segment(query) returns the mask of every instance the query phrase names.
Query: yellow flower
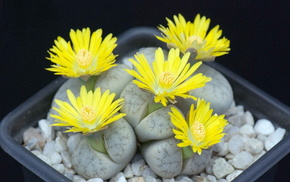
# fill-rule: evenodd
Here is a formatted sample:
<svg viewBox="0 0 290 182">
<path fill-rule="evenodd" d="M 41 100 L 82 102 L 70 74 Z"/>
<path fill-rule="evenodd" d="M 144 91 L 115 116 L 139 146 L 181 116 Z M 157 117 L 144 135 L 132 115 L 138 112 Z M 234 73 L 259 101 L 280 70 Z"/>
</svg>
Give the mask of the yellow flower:
<svg viewBox="0 0 290 182">
<path fill-rule="evenodd" d="M 108 89 L 102 94 L 100 88 L 97 88 L 94 92 L 92 91 L 87 92 L 86 87 L 82 85 L 80 92 L 80 96 L 76 98 L 72 92 L 68 88 L 67 93 L 70 103 L 64 102 L 59 100 L 55 100 L 59 108 L 52 107 L 57 111 L 59 115 L 52 115 L 50 116 L 56 119 L 55 123 L 51 125 L 56 126 L 67 126 L 68 128 L 67 132 L 81 132 L 84 134 L 96 132 L 106 128 L 108 124 L 109 124 L 121 118 L 127 114 L 121 113 L 117 113 L 123 105 L 123 99 L 118 99 L 114 102 L 115 93 L 111 93 Z"/>
<path fill-rule="evenodd" d="M 97 30 L 91 34 L 90 28 L 83 28 L 85 29 L 75 31 L 71 29 L 70 34 L 71 42 L 66 42 L 62 37 L 58 37 L 55 41 L 55 45 L 48 51 L 51 56 L 47 59 L 52 61 L 56 65 L 51 65 L 51 68 L 46 69 L 53 72 L 57 75 L 61 75 L 69 77 L 82 77 L 86 78 L 92 75 L 98 75 L 114 66 L 116 56 L 112 52 L 117 45 L 116 43 L 117 39 L 116 37 L 112 37 L 112 34 L 107 35 L 102 41 L 102 29 Z"/>
<path fill-rule="evenodd" d="M 207 33 L 211 19 L 207 19 L 205 16 L 201 17 L 199 13 L 195 18 L 193 23 L 189 21 L 187 22 L 180 13 L 178 16 L 174 15 L 174 22 L 167 18 L 166 17 L 168 24 L 168 28 L 161 25 L 157 28 L 163 33 L 162 36 L 163 37 L 155 36 L 160 40 L 167 43 L 168 47 L 175 47 L 180 49 L 182 53 L 188 52 L 192 52 L 196 54 L 195 60 L 209 61 L 213 61 L 215 57 L 220 56 L 227 54 L 230 50 L 229 45 L 230 47 L 230 41 L 224 37 L 220 39 L 223 30 L 219 30 L 219 25 L 217 25 Z"/>
<path fill-rule="evenodd" d="M 155 96 L 154 101 L 157 103 L 161 102 L 166 107 L 168 100 L 173 103 L 175 102 L 175 96 L 179 96 L 185 98 L 191 98 L 196 100 L 196 97 L 189 95 L 187 91 L 205 86 L 206 82 L 210 81 L 212 79 L 205 76 L 200 73 L 193 76 L 192 75 L 196 70 L 196 69 L 203 63 L 199 62 L 192 66 L 188 63 L 188 59 L 190 55 L 190 53 L 185 54 L 181 59 L 179 49 L 170 49 L 168 56 L 168 60 L 165 60 L 163 52 L 161 48 L 158 48 L 155 53 L 155 59 L 151 67 L 148 62 L 144 54 L 136 54 L 135 57 L 136 61 L 130 58 L 130 60 L 137 70 L 126 70 L 128 73 L 136 78 L 133 82 L 141 88 L 153 93 Z"/>
<path fill-rule="evenodd" d="M 225 134 L 226 133 L 222 133 L 224 129 L 228 122 L 224 119 L 224 115 L 212 115 L 213 110 L 210 107 L 210 103 L 207 103 L 203 100 L 198 99 L 197 103 L 197 107 L 198 108 L 194 109 L 194 105 L 191 105 L 189 113 L 186 120 L 182 114 L 175 108 L 171 107 L 172 113 L 168 113 L 170 114 L 173 125 L 178 129 L 173 129 L 174 135 L 178 139 L 182 141 L 177 145 L 180 147 L 185 147 L 190 146 L 193 152 L 197 152 L 198 154 L 202 154 L 202 149 L 206 149 L 215 144 L 220 142 L 220 141 Z"/>
</svg>

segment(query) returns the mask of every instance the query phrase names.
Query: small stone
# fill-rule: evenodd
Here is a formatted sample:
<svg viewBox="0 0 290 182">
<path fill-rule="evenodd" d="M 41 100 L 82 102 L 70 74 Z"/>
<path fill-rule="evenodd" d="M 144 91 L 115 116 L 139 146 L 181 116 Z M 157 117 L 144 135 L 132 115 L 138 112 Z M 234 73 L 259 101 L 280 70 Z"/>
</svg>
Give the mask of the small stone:
<svg viewBox="0 0 290 182">
<path fill-rule="evenodd" d="M 52 164 L 50 158 L 44 155 L 41 154 L 36 156 L 46 163 L 51 166 Z"/>
<path fill-rule="evenodd" d="M 271 149 L 273 147 L 279 142 L 282 140 L 286 132 L 286 130 L 282 128 L 277 128 L 273 133 L 269 135 L 270 136 L 266 139 L 265 144 L 265 148 L 267 151 Z"/>
<path fill-rule="evenodd" d="M 250 113 L 252 112 L 246 111 L 242 117 L 241 118 L 241 119 L 244 124 L 248 124 L 252 126 L 253 126 L 255 122 L 254 119 L 253 115 Z"/>
<path fill-rule="evenodd" d="M 74 175 L 69 173 L 64 173 L 64 176 L 68 178 L 69 180 L 73 181 Z"/>
<path fill-rule="evenodd" d="M 129 178 L 128 182 L 145 182 L 145 181 L 144 177 L 134 177 L 130 179 Z"/>
<path fill-rule="evenodd" d="M 43 155 L 47 155 L 53 152 L 55 152 L 55 141 L 50 141 L 46 143 L 43 149 Z"/>
<path fill-rule="evenodd" d="M 207 178 L 210 182 L 217 182 L 217 181 L 216 177 L 212 175 L 208 175 Z"/>
<path fill-rule="evenodd" d="M 144 169 L 145 161 L 142 159 L 141 159 L 137 161 L 132 163 L 131 166 L 132 173 L 136 176 L 141 176 Z"/>
<path fill-rule="evenodd" d="M 256 134 L 252 125 L 248 124 L 244 124 L 246 125 L 241 126 L 240 130 L 240 134 L 243 135 L 245 135 L 249 137 L 255 137 L 256 135 Z"/>
<path fill-rule="evenodd" d="M 233 172 L 234 170 L 233 166 L 226 162 L 227 161 L 223 158 L 220 158 L 216 159 L 214 164 L 213 167 L 213 171 L 214 175 L 218 178 L 221 178 Z"/>
<path fill-rule="evenodd" d="M 66 150 L 67 150 L 67 143 L 66 139 L 62 136 L 58 136 L 57 138 L 56 136 L 55 143 L 55 150 L 60 153 Z"/>
<path fill-rule="evenodd" d="M 239 127 L 243 125 L 241 118 L 241 116 L 239 115 L 235 115 L 231 116 L 227 119 L 229 123 L 233 125 L 234 126 L 238 126 Z"/>
<path fill-rule="evenodd" d="M 86 180 L 80 176 L 78 175 L 74 175 L 73 178 L 72 182 L 73 181 L 74 182 L 86 182 Z"/>
<path fill-rule="evenodd" d="M 235 170 L 235 171 L 228 175 L 226 178 L 227 181 L 233 181 L 237 176 L 243 172 L 242 170 Z"/>
<path fill-rule="evenodd" d="M 39 140 L 36 138 L 33 138 L 29 139 L 29 140 L 26 145 L 25 148 L 30 151 L 33 149 L 40 151 L 41 151 L 41 150 L 39 146 L 39 142 L 38 144 Z"/>
<path fill-rule="evenodd" d="M 24 131 L 23 135 L 23 139 L 24 145 L 27 145 L 30 139 L 31 140 L 32 138 L 36 138 L 38 142 L 39 147 L 41 147 L 42 148 L 45 144 L 45 138 L 41 135 L 39 130 L 31 127 L 28 128 L 28 129 Z"/>
<path fill-rule="evenodd" d="M 125 177 L 123 172 L 119 172 L 118 174 L 110 179 L 109 182 L 127 182 L 127 181 Z"/>
<path fill-rule="evenodd" d="M 51 152 L 53 153 L 50 153 L 47 155 L 50 159 L 53 165 L 54 164 L 60 164 L 62 160 L 62 158 L 60 154 L 56 152 Z"/>
<path fill-rule="evenodd" d="M 159 181 L 152 176 L 148 175 L 149 176 L 144 177 L 145 182 L 157 182 Z"/>
<path fill-rule="evenodd" d="M 258 134 L 256 138 L 261 141 L 264 142 L 266 141 L 268 137 L 266 135 Z"/>
<path fill-rule="evenodd" d="M 229 140 L 228 145 L 228 150 L 233 154 L 237 154 L 241 152 L 243 150 L 244 146 L 243 138 L 241 136 L 237 135 L 234 136 Z"/>
<path fill-rule="evenodd" d="M 76 134 L 74 134 L 69 137 L 67 141 L 68 152 L 69 151 L 71 153 L 75 150 L 79 143 L 82 137 L 82 135 L 78 133 Z"/>
<path fill-rule="evenodd" d="M 240 169 L 245 169 L 251 165 L 254 161 L 254 157 L 248 152 L 247 151 L 243 151 L 241 152 L 235 156 L 232 160 L 232 164 L 235 168 Z"/>
<path fill-rule="evenodd" d="M 194 182 L 208 182 L 207 178 L 202 176 L 193 176 L 192 179 Z M 174 182 L 174 181 L 173 180 L 173 182 Z"/>
<path fill-rule="evenodd" d="M 179 175 L 181 176 L 177 176 L 175 179 L 176 182 L 192 182 L 194 181 L 187 176 Z"/>
<path fill-rule="evenodd" d="M 224 141 L 227 142 L 232 138 L 230 137 L 232 137 L 239 134 L 239 127 L 231 125 L 227 125 L 229 126 L 226 126 L 225 131 L 224 131 L 227 135 L 224 136 Z"/>
<path fill-rule="evenodd" d="M 76 174 L 75 170 L 71 168 L 65 168 L 65 172 L 63 173 L 72 174 L 72 175 Z"/>
<path fill-rule="evenodd" d="M 71 158 L 71 157 L 67 151 L 62 151 L 61 154 L 62 160 L 65 167 L 70 168 L 72 167 Z"/>
<path fill-rule="evenodd" d="M 86 181 L 88 182 L 105 182 L 100 178 L 93 178 L 88 180 Z"/>
<path fill-rule="evenodd" d="M 42 134 L 44 137 L 46 141 L 50 141 L 54 139 L 55 135 L 55 133 L 54 129 L 46 119 L 41 119 L 40 121 L 39 119 L 38 125 Z"/>
<path fill-rule="evenodd" d="M 254 129 L 257 134 L 268 135 L 269 135 L 274 132 L 275 129 L 272 123 L 270 123 L 272 122 L 266 119 L 259 119 L 256 123 L 254 127 Z"/>
<path fill-rule="evenodd" d="M 252 154 L 259 154 L 264 148 L 264 143 L 262 141 L 255 138 L 250 138 L 246 143 L 245 141 L 245 145 L 244 149 Z"/>
<path fill-rule="evenodd" d="M 224 156 L 228 154 L 229 152 L 228 147 L 228 143 L 224 142 L 223 145 L 222 150 L 220 152 L 219 151 L 217 155 L 220 156 Z"/>
<path fill-rule="evenodd" d="M 217 182 L 228 182 L 228 180 L 224 179 L 218 179 Z"/>
<path fill-rule="evenodd" d="M 132 178 L 134 176 L 131 169 L 131 164 L 128 164 L 123 171 L 125 177 L 128 178 Z"/>
<path fill-rule="evenodd" d="M 173 178 L 162 178 L 163 182 L 175 182 L 175 179 Z"/>
<path fill-rule="evenodd" d="M 146 181 L 147 178 L 145 177 L 150 176 L 154 178 L 155 178 L 158 176 L 151 170 L 152 169 L 147 166 L 144 166 L 144 169 L 142 175 L 145 179 Z"/>
<path fill-rule="evenodd" d="M 213 151 L 218 153 L 218 152 L 222 151 L 224 147 L 224 143 L 225 143 L 222 138 L 222 141 L 218 143 L 213 146 Z"/>
<path fill-rule="evenodd" d="M 37 156 L 41 154 L 42 153 L 38 150 L 33 150 L 30 152 Z"/>
<path fill-rule="evenodd" d="M 65 172 L 65 168 L 63 164 L 54 164 L 51 166 L 59 172 L 63 174 Z"/>
</svg>

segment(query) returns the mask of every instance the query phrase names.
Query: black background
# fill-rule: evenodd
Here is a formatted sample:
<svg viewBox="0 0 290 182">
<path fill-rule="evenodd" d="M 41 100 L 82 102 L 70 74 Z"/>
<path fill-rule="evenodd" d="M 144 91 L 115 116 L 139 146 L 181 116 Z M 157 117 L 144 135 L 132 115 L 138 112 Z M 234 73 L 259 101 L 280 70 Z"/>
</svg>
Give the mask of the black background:
<svg viewBox="0 0 290 182">
<path fill-rule="evenodd" d="M 216 58 L 216 61 L 225 66 L 282 102 L 289 106 L 290 102 L 290 61 L 289 57 L 290 48 L 289 44 L 290 30 L 289 4 L 287 0 L 266 1 L 252 0 L 219 1 L 207 0 L 200 1 L 194 0 L 119 0 L 109 0 L 103 1 L 95 0 L 0 0 L 0 57 L 1 73 L 0 82 L 1 86 L 0 119 L 51 81 L 57 77 L 44 69 L 51 63 L 44 58 L 48 55 L 47 50 L 53 45 L 53 41 L 59 35 L 68 40 L 68 33 L 70 29 L 81 29 L 89 26 L 92 31 L 102 27 L 105 35 L 112 33 L 116 36 L 129 28 L 139 26 L 151 26 L 166 25 L 165 17 L 172 19 L 173 14 L 182 13 L 186 19 L 192 21 L 197 13 L 211 18 L 211 28 L 218 23 L 223 31 L 223 35 L 231 40 L 231 49 L 230 54 Z M 0 163 L 0 179 L 7 179 L 7 181 L 22 181 L 20 165 L 1 150 Z M 277 181 L 286 176 L 290 177 L 289 168 L 286 164 L 289 156 L 279 163 L 279 171 Z"/>
</svg>

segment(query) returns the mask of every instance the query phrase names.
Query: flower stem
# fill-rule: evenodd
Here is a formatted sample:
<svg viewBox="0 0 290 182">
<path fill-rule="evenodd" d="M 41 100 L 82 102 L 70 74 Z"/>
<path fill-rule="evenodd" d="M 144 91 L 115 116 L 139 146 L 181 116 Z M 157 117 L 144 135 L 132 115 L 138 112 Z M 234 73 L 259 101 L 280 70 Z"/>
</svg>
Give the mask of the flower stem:
<svg viewBox="0 0 290 182">
<path fill-rule="evenodd" d="M 155 101 L 153 100 L 149 102 L 148 107 L 147 113 L 146 116 L 155 111 L 163 107 L 165 107 L 160 103 L 153 102 Z"/>
<path fill-rule="evenodd" d="M 193 157 L 194 155 L 194 154 L 190 146 L 186 146 L 188 147 L 182 147 L 182 151 L 183 159 L 187 159 Z"/>
<path fill-rule="evenodd" d="M 97 132 L 95 133 L 94 133 L 90 135 L 86 136 L 86 140 L 92 148 L 99 152 L 104 153 L 106 154 L 107 152 L 107 150 L 106 150 L 104 141 L 103 136 L 101 132 Z"/>
<path fill-rule="evenodd" d="M 82 83 L 82 84 L 86 86 L 87 91 L 94 90 L 95 83 L 97 79 L 97 76 L 91 76 L 86 80 L 82 79 L 84 78 L 79 78 Z"/>
</svg>

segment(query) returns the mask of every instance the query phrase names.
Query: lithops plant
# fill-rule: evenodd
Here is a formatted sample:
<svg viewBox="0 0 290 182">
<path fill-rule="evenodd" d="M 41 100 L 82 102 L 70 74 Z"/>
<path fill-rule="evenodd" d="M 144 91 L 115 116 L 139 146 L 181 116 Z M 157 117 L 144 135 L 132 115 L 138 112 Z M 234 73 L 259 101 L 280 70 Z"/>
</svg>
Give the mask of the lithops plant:
<svg viewBox="0 0 290 182">
<path fill-rule="evenodd" d="M 104 180 L 111 178 L 119 172 L 129 163 L 136 153 L 137 146 L 136 137 L 133 128 L 123 117 L 127 114 L 118 112 L 124 103 L 124 99 L 118 99 L 123 88 L 134 78 L 123 70 L 129 66 L 114 64 L 116 56 L 112 52 L 116 45 L 116 39 L 109 34 L 103 41 L 101 35 L 103 30 L 99 29 L 91 34 L 89 28 L 81 30 L 71 30 L 70 35 L 73 47 L 59 36 L 55 43 L 57 45 L 50 49 L 50 56 L 49 60 L 56 64 L 47 69 L 56 73 L 70 78 L 61 86 L 55 95 L 52 104 L 52 108 L 48 114 L 48 118 L 52 123 L 53 126 L 62 127 L 64 131 L 71 134 L 76 133 L 81 133 L 84 135 L 77 141 L 73 145 L 77 147 L 70 151 L 72 164 L 76 172 L 85 179 L 96 178 L 98 177 Z"/>
<path fill-rule="evenodd" d="M 134 67 L 130 70 L 126 69 L 128 73 L 137 78 L 127 85 L 121 93 L 120 98 L 124 98 L 126 101 L 120 111 L 128 114 L 124 117 L 130 122 L 134 129 L 138 140 L 141 144 L 141 152 L 144 158 L 152 170 L 158 175 L 165 178 L 171 178 L 183 173 L 188 173 L 191 165 L 196 165 L 202 158 L 204 168 L 192 169 L 191 173 L 197 172 L 204 169 L 211 156 L 211 148 L 201 155 L 194 156 L 190 154 L 177 145 L 180 138 L 176 138 L 174 132 L 175 127 L 169 114 L 173 108 L 181 112 L 176 105 L 176 97 L 184 97 L 190 99 L 197 100 L 194 96 L 188 94 L 189 91 L 205 86 L 212 79 L 200 73 L 195 75 L 194 73 L 202 63 L 201 62 L 191 65 L 188 61 L 191 53 L 186 53 L 182 58 L 178 49 L 171 49 L 168 54 L 160 48 L 149 48 L 140 50 L 136 55 L 134 59 L 129 59 Z M 184 164 L 189 167 L 184 170 Z"/>
</svg>

